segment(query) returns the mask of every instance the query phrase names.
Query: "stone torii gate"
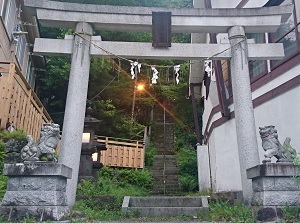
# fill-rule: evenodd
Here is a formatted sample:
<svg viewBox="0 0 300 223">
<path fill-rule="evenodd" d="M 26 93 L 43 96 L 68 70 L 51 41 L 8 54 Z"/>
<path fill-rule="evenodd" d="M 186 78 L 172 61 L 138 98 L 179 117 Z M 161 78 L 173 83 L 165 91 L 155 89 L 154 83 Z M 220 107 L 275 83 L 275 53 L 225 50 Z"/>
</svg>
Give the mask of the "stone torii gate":
<svg viewBox="0 0 300 223">
<path fill-rule="evenodd" d="M 275 32 L 282 20 L 286 19 L 292 12 L 292 6 L 246 9 L 175 9 L 140 7 L 133 7 L 66 3 L 43 0 L 39 1 L 33 0 L 25 0 L 25 6 L 29 7 L 42 25 L 47 27 L 68 28 L 73 28 L 81 35 L 68 36 L 64 39 L 36 39 L 34 46 L 34 53 L 47 55 L 52 54 L 60 55 L 71 54 L 72 59 L 67 98 L 59 161 L 73 169 L 72 179 L 68 181 L 67 192 L 69 206 L 73 206 L 75 201 L 81 146 L 81 139 L 83 131 L 89 74 L 90 57 L 111 57 L 115 55 L 128 58 L 163 59 L 181 59 L 198 60 L 211 57 L 217 53 L 222 52 L 212 59 L 218 60 L 231 58 L 231 68 L 236 126 L 244 201 L 249 204 L 252 193 L 251 181 L 246 179 L 246 169 L 259 164 L 259 159 L 253 108 L 252 104 L 248 64 L 248 60 L 256 60 L 279 59 L 284 56 L 283 45 L 279 43 L 269 44 L 248 44 L 244 33 L 256 33 Z M 134 32 L 151 32 L 152 22 L 152 11 L 168 11 L 172 13 L 172 32 L 185 33 L 228 33 L 230 44 L 185 44 L 173 43 L 171 48 L 153 48 L 151 43 L 116 42 L 102 41 L 100 36 L 92 36 L 93 30 L 102 30 Z M 92 45 L 91 41 L 100 47 L 113 54 L 108 54 Z"/>
</svg>

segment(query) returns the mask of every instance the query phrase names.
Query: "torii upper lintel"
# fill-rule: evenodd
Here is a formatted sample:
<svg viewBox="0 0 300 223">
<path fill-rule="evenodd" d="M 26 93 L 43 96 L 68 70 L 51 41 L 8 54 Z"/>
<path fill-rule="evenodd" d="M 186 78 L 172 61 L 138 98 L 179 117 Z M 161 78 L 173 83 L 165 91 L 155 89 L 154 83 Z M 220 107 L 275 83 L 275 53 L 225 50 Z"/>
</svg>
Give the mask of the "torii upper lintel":
<svg viewBox="0 0 300 223">
<path fill-rule="evenodd" d="M 291 14 L 293 10 L 293 5 L 289 5 L 272 7 L 241 9 L 214 9 L 182 8 L 180 9 L 170 8 L 137 7 L 119 6 L 99 5 L 68 3 L 48 1 L 25 0 L 25 6 L 30 7 L 33 14 L 36 14 L 39 21 L 43 26 L 61 28 L 74 28 L 78 22 L 86 22 L 91 24 L 94 30 L 109 31 L 142 32 L 151 32 L 152 20 L 152 11 L 170 11 L 172 14 L 172 32 L 183 33 L 226 33 L 230 27 L 239 25 L 244 27 L 246 33 L 254 33 L 275 32 L 282 21 L 286 20 Z"/>
</svg>

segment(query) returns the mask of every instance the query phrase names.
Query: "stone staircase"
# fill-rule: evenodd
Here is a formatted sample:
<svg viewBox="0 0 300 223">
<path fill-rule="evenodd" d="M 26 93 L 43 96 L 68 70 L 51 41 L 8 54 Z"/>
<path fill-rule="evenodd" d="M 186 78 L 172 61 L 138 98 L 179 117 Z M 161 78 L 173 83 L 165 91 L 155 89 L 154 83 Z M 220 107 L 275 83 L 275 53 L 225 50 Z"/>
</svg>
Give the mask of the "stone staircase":
<svg viewBox="0 0 300 223">
<path fill-rule="evenodd" d="M 153 187 L 151 191 L 152 195 L 176 195 L 180 193 L 179 187 L 179 183 L 177 162 L 177 158 L 174 151 L 174 127 L 175 125 L 170 116 L 161 108 L 155 108 L 154 113 L 154 119 L 156 120 L 155 127 L 155 132 L 153 140 L 155 142 L 156 152 L 153 165 L 150 169 L 153 175 Z"/>
<path fill-rule="evenodd" d="M 179 193 L 179 181 L 178 176 L 177 163 L 176 156 L 174 155 L 155 155 L 155 160 L 152 168 L 150 169 L 153 175 L 153 186 L 151 192 L 154 195 L 164 195 L 162 194 L 174 195 Z"/>
<path fill-rule="evenodd" d="M 177 158 L 174 149 L 174 129 L 175 125 L 171 118 L 167 115 L 163 109 L 159 108 L 155 108 L 154 113 L 155 126 L 154 127 L 154 134 L 152 139 L 155 143 L 157 152 L 155 156 L 153 165 L 150 169 L 153 175 L 153 181 L 152 196 L 146 197 L 132 197 L 126 196 L 123 201 L 122 208 L 122 212 L 143 217 L 153 217 L 176 216 L 183 215 L 194 216 L 200 213 L 209 211 L 208 204 L 208 197 L 204 196 L 174 196 L 176 195 L 180 195 L 180 189 L 178 173 Z"/>
</svg>

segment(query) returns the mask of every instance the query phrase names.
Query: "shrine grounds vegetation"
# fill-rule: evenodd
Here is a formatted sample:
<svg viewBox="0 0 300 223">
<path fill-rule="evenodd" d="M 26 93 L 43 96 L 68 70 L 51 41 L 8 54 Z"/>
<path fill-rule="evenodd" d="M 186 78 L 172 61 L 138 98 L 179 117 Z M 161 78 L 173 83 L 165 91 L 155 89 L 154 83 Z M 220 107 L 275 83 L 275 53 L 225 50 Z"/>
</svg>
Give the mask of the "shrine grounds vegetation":
<svg viewBox="0 0 300 223">
<path fill-rule="evenodd" d="M 104 167 L 99 172 L 99 177 L 94 181 L 88 181 L 84 180 L 77 186 L 77 195 L 82 197 L 84 199 L 77 199 L 75 206 L 75 210 L 83 211 L 86 219 L 91 220 L 117 220 L 128 217 L 121 213 L 121 208 L 124 195 L 125 196 L 146 196 L 150 194 L 148 192 L 152 185 L 152 176 L 150 172 L 146 170 L 125 169 Z"/>
<path fill-rule="evenodd" d="M 6 131 L 0 131 L 0 199 L 2 200 L 3 197 L 6 190 L 7 182 L 7 177 L 3 175 L 4 159 L 6 155 L 5 142 L 10 139 L 25 138 L 26 135 L 25 132 L 21 129 L 16 131 L 11 132 L 11 133 L 5 130 Z"/>
</svg>

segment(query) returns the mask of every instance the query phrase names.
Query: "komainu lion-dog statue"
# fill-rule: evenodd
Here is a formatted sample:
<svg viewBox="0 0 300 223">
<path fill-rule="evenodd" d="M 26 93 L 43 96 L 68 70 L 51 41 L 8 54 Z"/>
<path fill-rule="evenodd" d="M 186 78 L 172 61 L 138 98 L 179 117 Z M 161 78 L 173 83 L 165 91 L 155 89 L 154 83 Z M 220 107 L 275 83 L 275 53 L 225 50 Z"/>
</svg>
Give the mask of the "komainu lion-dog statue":
<svg viewBox="0 0 300 223">
<path fill-rule="evenodd" d="M 268 126 L 260 127 L 259 128 L 259 133 L 262 140 L 262 146 L 265 151 L 264 155 L 265 159 L 264 158 L 263 163 L 266 163 L 271 162 L 271 158 L 273 157 L 277 158 L 277 162 L 293 162 L 293 160 L 297 155 L 296 150 L 291 147 L 290 144 L 291 138 L 287 137 L 285 140 L 283 145 L 282 146 L 278 139 L 278 135 L 277 131 L 273 125 Z"/>
<path fill-rule="evenodd" d="M 55 157 L 55 150 L 59 142 L 60 138 L 60 127 L 58 124 L 53 123 L 49 124 L 44 124 L 44 125 L 41 131 L 40 138 L 36 144 L 31 136 L 29 134 L 27 137 L 27 145 L 22 148 L 21 153 L 21 159 L 24 161 L 39 161 L 42 156 L 46 156 L 47 160 L 50 161 L 57 162 L 56 158 Z"/>
</svg>

